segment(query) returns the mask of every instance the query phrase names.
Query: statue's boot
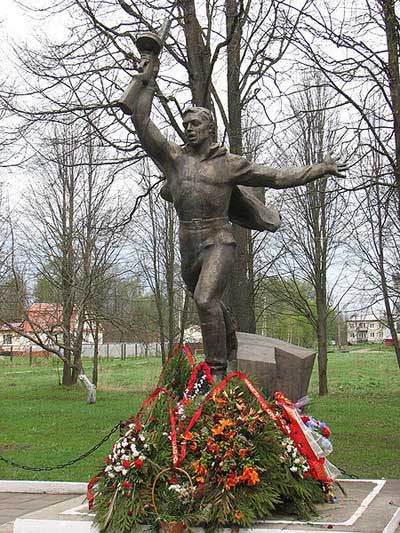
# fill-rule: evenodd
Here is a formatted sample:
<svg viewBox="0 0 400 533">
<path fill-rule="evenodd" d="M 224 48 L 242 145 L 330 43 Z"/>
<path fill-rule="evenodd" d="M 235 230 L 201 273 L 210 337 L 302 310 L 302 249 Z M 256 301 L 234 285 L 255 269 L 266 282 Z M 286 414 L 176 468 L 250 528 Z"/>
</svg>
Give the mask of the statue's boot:
<svg viewBox="0 0 400 533">
<path fill-rule="evenodd" d="M 227 367 L 226 352 L 226 341 L 224 320 L 221 325 L 214 322 L 200 323 L 201 327 L 203 339 L 203 345 L 205 357 L 205 361 L 210 368 L 214 383 L 220 383 L 226 376 Z"/>
</svg>

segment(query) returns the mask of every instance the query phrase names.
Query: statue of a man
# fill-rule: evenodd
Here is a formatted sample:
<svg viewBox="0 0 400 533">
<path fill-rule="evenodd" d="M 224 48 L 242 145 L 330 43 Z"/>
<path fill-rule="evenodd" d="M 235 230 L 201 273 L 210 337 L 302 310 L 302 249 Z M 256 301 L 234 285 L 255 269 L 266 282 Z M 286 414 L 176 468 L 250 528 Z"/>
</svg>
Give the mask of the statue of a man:
<svg viewBox="0 0 400 533">
<path fill-rule="evenodd" d="M 249 162 L 243 157 L 229 153 L 225 147 L 213 142 L 214 126 L 210 110 L 200 107 L 191 107 L 183 112 L 183 125 L 187 140 L 186 146 L 180 146 L 166 139 L 150 118 L 153 97 L 155 90 L 155 80 L 158 70 L 158 58 L 152 53 L 142 59 L 146 67 L 143 73 L 137 77 L 132 119 L 135 128 L 144 149 L 165 175 L 166 181 L 161 192 L 162 197 L 174 204 L 180 223 L 179 235 L 180 243 L 182 276 L 187 288 L 193 296 L 199 315 L 203 339 L 205 358 L 216 382 L 225 378 L 227 365 L 226 311 L 222 302 L 222 297 L 231 275 L 235 260 L 236 245 L 232 230 L 230 218 L 237 222 L 241 217 L 243 226 L 259 229 L 277 229 L 280 220 L 268 220 L 268 211 L 264 223 L 252 223 L 252 207 L 236 198 L 234 206 L 233 198 L 238 192 L 238 186 L 254 187 L 289 188 L 305 184 L 329 174 L 343 177 L 346 166 L 338 163 L 329 153 L 320 164 L 309 166 L 277 169 Z M 240 204 L 247 210 L 246 217 L 240 215 Z"/>
</svg>

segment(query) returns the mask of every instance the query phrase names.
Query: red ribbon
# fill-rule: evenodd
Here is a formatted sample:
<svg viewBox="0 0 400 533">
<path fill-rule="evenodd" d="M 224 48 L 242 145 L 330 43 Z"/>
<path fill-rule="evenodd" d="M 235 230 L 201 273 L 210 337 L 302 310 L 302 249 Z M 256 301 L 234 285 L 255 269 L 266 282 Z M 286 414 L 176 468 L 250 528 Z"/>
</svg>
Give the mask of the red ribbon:
<svg viewBox="0 0 400 533">
<path fill-rule="evenodd" d="M 170 391 L 162 387 L 157 387 L 153 392 L 142 404 L 139 410 L 136 415 L 135 420 L 137 423 L 140 422 L 140 417 L 144 409 L 153 401 L 157 398 L 160 393 L 164 393 L 168 395 L 170 395 Z"/>
<path fill-rule="evenodd" d="M 204 361 L 202 361 L 193 369 L 192 374 L 187 386 L 186 391 L 189 396 L 191 393 L 198 377 L 200 370 L 203 370 L 205 374 L 205 377 L 211 387 L 212 383 L 213 385 L 213 381 L 209 367 Z"/>
<path fill-rule="evenodd" d="M 184 346 L 183 344 L 182 349 L 185 353 L 188 359 L 192 369 L 193 369 L 194 365 L 194 361 L 193 356 L 189 348 L 185 345 Z"/>
<path fill-rule="evenodd" d="M 318 458 L 310 444 L 303 430 L 301 420 L 293 403 L 280 392 L 275 393 L 275 398 L 279 403 L 283 413 L 290 422 L 290 436 L 299 452 L 307 459 L 310 467 L 310 472 L 314 479 L 324 482 L 329 483 L 333 481 L 327 474 L 324 466 L 325 458 L 323 457 Z"/>
<path fill-rule="evenodd" d="M 89 512 L 91 510 L 94 504 L 94 495 L 92 491 L 92 489 L 95 484 L 99 478 L 98 476 L 94 476 L 90 481 L 87 486 L 87 496 Z"/>
</svg>

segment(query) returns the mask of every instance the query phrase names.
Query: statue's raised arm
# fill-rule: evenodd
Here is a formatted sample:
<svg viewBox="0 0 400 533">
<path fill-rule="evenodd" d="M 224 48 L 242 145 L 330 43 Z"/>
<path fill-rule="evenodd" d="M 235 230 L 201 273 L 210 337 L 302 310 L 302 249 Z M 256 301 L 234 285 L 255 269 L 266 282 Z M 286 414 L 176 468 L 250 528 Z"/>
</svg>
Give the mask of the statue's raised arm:
<svg viewBox="0 0 400 533">
<path fill-rule="evenodd" d="M 159 34 L 147 32 L 140 35 L 136 41 L 136 45 L 141 55 L 141 60 L 138 69 L 139 73 L 134 76 L 127 89 L 117 103 L 125 114 L 130 115 L 143 149 L 163 171 L 173 157 L 174 147 L 164 136 L 150 118 L 153 100 L 156 87 L 156 79 L 159 69 L 159 56 L 170 25 L 166 20 Z"/>
</svg>

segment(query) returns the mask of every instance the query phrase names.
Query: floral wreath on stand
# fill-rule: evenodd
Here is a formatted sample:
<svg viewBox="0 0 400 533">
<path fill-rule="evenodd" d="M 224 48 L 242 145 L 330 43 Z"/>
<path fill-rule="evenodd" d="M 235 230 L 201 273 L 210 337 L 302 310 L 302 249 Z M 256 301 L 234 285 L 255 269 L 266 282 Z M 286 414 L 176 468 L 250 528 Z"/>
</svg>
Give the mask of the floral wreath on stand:
<svg viewBox="0 0 400 533">
<path fill-rule="evenodd" d="M 225 527 L 252 527 L 257 520 L 262 520 L 283 509 L 305 519 L 315 514 L 315 503 L 323 501 L 339 471 L 325 457 L 331 450 L 321 438 L 328 441 L 329 431 L 326 425 L 309 417 L 301 416 L 296 406 L 281 393 L 276 393 L 274 401 L 267 402 L 249 379 L 239 371 L 231 374 L 215 387 L 208 366 L 203 362 L 196 365 L 188 347 L 175 349 L 162 371 L 157 388 L 144 402 L 137 415 L 126 422 L 124 434 L 115 442 L 100 471 L 90 482 L 88 488 L 88 500 L 95 513 L 95 521 L 101 531 L 128 531 L 140 524 L 159 525 L 164 529 L 179 531 L 188 526 L 197 525 L 213 529 Z"/>
</svg>

